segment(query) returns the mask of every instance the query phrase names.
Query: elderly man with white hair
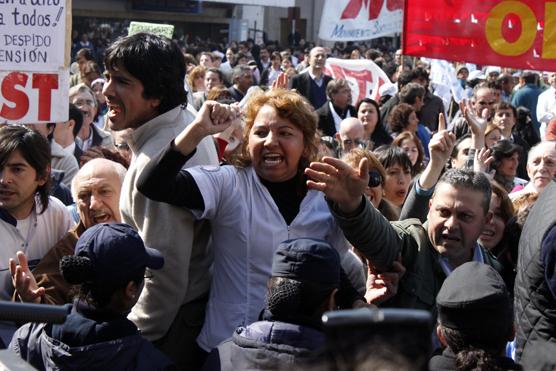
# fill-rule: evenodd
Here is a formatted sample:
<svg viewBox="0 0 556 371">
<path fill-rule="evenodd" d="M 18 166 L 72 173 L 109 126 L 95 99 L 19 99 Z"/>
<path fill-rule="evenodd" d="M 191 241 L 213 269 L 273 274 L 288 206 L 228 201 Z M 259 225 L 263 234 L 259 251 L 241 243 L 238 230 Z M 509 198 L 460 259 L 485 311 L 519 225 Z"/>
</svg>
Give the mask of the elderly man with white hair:
<svg viewBox="0 0 556 371">
<path fill-rule="evenodd" d="M 69 230 L 64 237 L 56 243 L 40 261 L 34 270 L 30 272 L 25 255 L 22 251 L 17 253 L 18 263 L 10 258 L 10 270 L 18 298 L 22 301 L 27 302 L 55 304 L 62 304 L 72 301 L 69 294 L 71 287 L 62 277 L 59 271 L 59 260 L 66 255 L 73 255 L 75 246 L 79 237 L 83 234 L 85 230 L 99 223 L 121 223 L 119 204 L 121 187 L 127 170 L 121 164 L 102 158 L 97 158 L 86 163 L 77 173 L 72 181 L 72 194 L 76 204 L 80 219 L 78 224 Z"/>
<path fill-rule="evenodd" d="M 525 194 L 530 193 L 536 193 L 540 194 L 549 183 L 553 180 L 556 173 L 556 141 L 543 141 L 532 147 L 528 153 L 527 166 L 527 173 L 530 179 L 530 181 L 524 188 L 509 195 L 512 201 Z"/>
</svg>

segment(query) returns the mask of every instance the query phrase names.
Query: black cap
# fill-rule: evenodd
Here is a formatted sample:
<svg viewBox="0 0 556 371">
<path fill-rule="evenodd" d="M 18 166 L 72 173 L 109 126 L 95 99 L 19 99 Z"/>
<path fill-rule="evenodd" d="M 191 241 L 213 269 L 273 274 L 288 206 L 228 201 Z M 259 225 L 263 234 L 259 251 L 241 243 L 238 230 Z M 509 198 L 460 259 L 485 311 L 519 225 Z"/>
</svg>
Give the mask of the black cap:
<svg viewBox="0 0 556 371">
<path fill-rule="evenodd" d="M 489 265 L 477 262 L 468 262 L 455 269 L 445 280 L 437 296 L 438 317 L 444 327 L 461 330 L 484 329 L 505 331 L 511 326 L 513 319 L 513 311 L 511 299 L 504 282 L 499 274 Z"/>
<path fill-rule="evenodd" d="M 160 269 L 164 264 L 164 259 L 159 251 L 146 247 L 137 232 L 130 226 L 126 224 L 114 223 L 105 223 L 103 224 L 98 224 L 87 229 L 78 240 L 75 249 L 75 255 L 88 257 L 92 262 L 94 269 L 94 274 L 93 281 L 98 282 L 122 282 L 129 278 L 129 274 L 143 267 L 147 267 L 153 269 Z"/>
<path fill-rule="evenodd" d="M 288 278 L 300 281 L 307 281 L 335 286 L 339 286 L 340 280 L 340 258 L 338 253 L 330 244 L 325 241 L 315 239 L 303 238 L 284 241 L 280 244 L 274 255 L 272 267 L 272 276 Z"/>
</svg>

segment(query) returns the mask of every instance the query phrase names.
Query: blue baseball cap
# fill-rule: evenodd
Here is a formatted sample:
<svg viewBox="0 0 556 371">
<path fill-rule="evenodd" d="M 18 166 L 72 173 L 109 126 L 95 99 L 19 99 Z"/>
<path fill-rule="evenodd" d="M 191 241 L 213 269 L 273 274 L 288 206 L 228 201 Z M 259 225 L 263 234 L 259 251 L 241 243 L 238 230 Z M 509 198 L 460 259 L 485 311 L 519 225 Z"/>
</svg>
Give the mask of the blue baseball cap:
<svg viewBox="0 0 556 371">
<path fill-rule="evenodd" d="M 88 257 L 92 261 L 94 272 L 93 281 L 100 282 L 124 282 L 132 274 L 141 268 L 147 267 L 153 269 L 159 269 L 163 267 L 164 263 L 164 259 L 160 252 L 156 250 L 145 246 L 143 241 L 136 231 L 129 225 L 120 223 L 105 223 L 95 225 L 87 229 L 78 240 L 75 249 L 75 255 Z"/>
<path fill-rule="evenodd" d="M 336 286 L 340 285 L 340 257 L 338 252 L 327 242 L 322 240 L 306 238 L 286 240 L 280 244 L 273 257 L 272 272 L 272 277 L 279 277 L 288 278 L 300 281 L 308 281 Z"/>
</svg>

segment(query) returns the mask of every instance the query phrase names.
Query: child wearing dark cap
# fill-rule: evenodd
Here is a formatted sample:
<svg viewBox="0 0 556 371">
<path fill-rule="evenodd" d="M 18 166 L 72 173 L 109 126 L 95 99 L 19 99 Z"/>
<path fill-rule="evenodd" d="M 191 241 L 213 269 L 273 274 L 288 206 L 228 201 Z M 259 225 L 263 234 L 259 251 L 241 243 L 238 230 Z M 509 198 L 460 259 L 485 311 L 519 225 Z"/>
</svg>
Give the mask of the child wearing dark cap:
<svg viewBox="0 0 556 371">
<path fill-rule="evenodd" d="M 174 370 L 172 363 L 150 343 L 141 336 L 136 326 L 127 319 L 127 315 L 138 299 L 143 287 L 146 269 L 161 269 L 165 260 L 158 251 L 145 246 L 139 235 L 127 224 L 97 224 L 86 230 L 77 243 L 74 256 L 64 256 L 60 263 L 60 270 L 65 280 L 71 284 L 79 285 L 79 293 L 65 322 L 58 325 L 29 323 L 23 326 L 15 333 L 9 348 L 35 367 L 41 370 L 59 369 L 106 370 Z"/>
<path fill-rule="evenodd" d="M 438 321 L 437 334 L 441 342 L 446 348 L 441 355 L 434 356 L 429 363 L 430 371 L 469 370 L 521 370 L 522 368 L 504 355 L 507 342 L 512 341 L 515 335 L 513 323 L 513 307 L 511 298 L 501 277 L 491 266 L 477 262 L 468 262 L 455 269 L 444 282 L 437 296 Z"/>
</svg>

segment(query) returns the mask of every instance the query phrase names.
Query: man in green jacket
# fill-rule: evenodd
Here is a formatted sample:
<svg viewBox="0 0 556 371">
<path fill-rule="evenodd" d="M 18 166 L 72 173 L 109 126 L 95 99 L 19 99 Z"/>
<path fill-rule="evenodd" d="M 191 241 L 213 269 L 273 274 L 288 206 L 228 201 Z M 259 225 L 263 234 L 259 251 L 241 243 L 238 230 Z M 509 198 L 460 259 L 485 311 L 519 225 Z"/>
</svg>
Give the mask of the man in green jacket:
<svg viewBox="0 0 556 371">
<path fill-rule="evenodd" d="M 400 282 L 397 294 L 383 305 L 405 308 L 426 309 L 436 316 L 435 299 L 445 278 L 457 267 L 468 261 L 476 261 L 488 264 L 499 270 L 501 265 L 476 242 L 484 227 L 492 217 L 489 207 L 491 192 L 490 183 L 484 174 L 455 169 L 447 171 L 436 184 L 424 189 L 423 185 L 427 180 L 421 181 L 426 174 L 421 177 L 417 184 L 419 192 L 434 192 L 430 201 L 427 221 L 423 224 L 417 219 L 410 219 L 389 223 L 362 194 L 368 182 L 368 163 L 364 158 L 357 170 L 337 159 L 325 158 L 322 162 L 312 163 L 306 173 L 312 180 L 307 183 L 309 187 L 324 192 L 329 202 L 331 210 L 349 241 L 370 260 L 377 269 L 387 271 L 396 258 L 401 254 L 402 264 L 408 269 Z M 435 142 L 444 148 L 442 152 L 447 153 L 453 145 L 453 137 L 448 141 L 444 132 L 444 138 Z"/>
</svg>

